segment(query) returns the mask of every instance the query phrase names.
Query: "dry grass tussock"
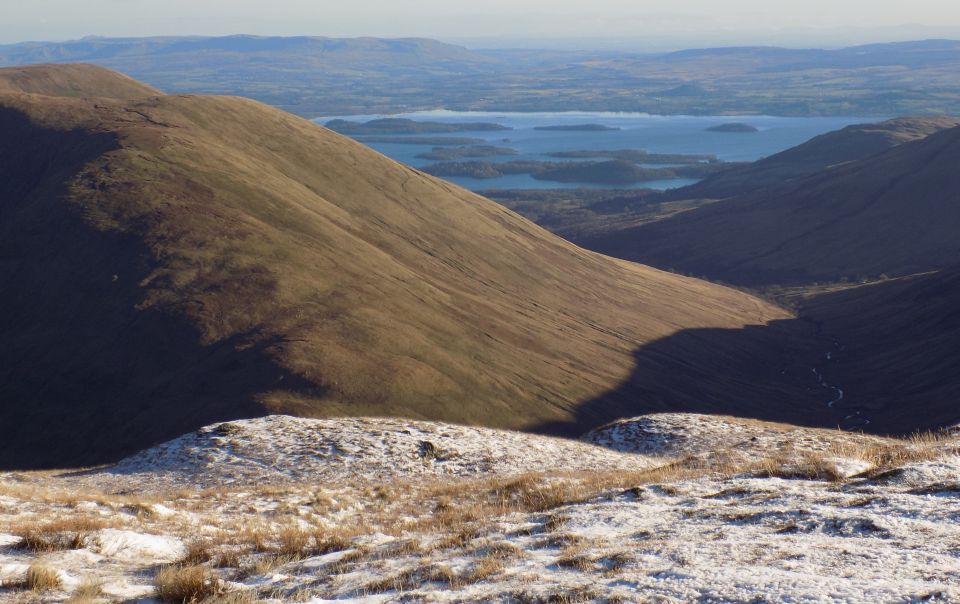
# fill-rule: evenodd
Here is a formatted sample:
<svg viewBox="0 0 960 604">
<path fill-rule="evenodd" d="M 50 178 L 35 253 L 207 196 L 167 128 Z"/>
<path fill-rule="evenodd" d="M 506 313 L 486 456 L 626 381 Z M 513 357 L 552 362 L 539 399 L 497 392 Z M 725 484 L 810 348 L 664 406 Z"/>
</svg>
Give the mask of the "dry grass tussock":
<svg viewBox="0 0 960 604">
<path fill-rule="evenodd" d="M 199 565 L 187 566 L 178 566 L 174 565 L 161 568 L 154 578 L 156 598 L 162 602 L 181 604 L 191 604 L 223 593 L 223 584 L 219 577 L 208 567 Z"/>
<path fill-rule="evenodd" d="M 278 555 L 298 559 L 344 550 L 350 547 L 351 539 L 355 534 L 350 531 L 324 528 L 320 527 L 308 529 L 297 527 L 291 527 L 280 530 L 271 549 L 272 552 Z"/>
<path fill-rule="evenodd" d="M 74 516 L 55 520 L 30 522 L 20 526 L 11 527 L 11 533 L 21 538 L 15 547 L 37 553 L 44 553 L 64 550 L 79 549 L 85 546 L 91 533 L 106 527 L 108 523 L 100 518 Z"/>
<path fill-rule="evenodd" d="M 514 513 L 543 513 L 568 505 L 584 502 L 612 489 L 625 488 L 645 479 L 652 471 L 647 470 L 638 472 L 529 473 L 503 478 L 463 481 L 456 484 L 440 484 L 429 486 L 412 498 L 409 512 L 415 513 L 419 509 L 423 517 L 418 528 L 424 529 L 435 528 L 439 530 L 454 528 L 461 532 L 472 522 L 493 516 Z M 422 510 L 432 510 L 431 514 L 422 514 Z"/>
<path fill-rule="evenodd" d="M 87 578 L 82 581 L 74 590 L 65 604 L 91 604 L 97 601 L 102 596 L 103 590 L 103 585 L 101 581 L 95 579 Z"/>
<path fill-rule="evenodd" d="M 468 585 L 480 583 L 487 581 L 505 569 L 505 561 L 502 556 L 491 554 L 479 558 L 472 562 L 470 566 L 459 573 L 444 564 L 431 564 L 428 559 L 424 559 L 418 567 L 406 569 L 397 573 L 369 583 L 362 590 L 362 595 L 378 594 L 390 591 L 402 592 L 420 588 L 427 584 L 434 583 L 444 585 L 452 589 L 458 589 Z"/>
<path fill-rule="evenodd" d="M 903 439 L 870 439 L 848 438 L 835 440 L 827 450 L 822 452 L 783 452 L 773 454 L 741 470 L 761 476 L 833 481 L 838 482 L 850 478 L 841 472 L 837 464 L 838 459 L 859 460 L 871 467 L 862 475 L 867 476 L 892 470 L 907 464 L 935 460 L 947 454 L 960 452 L 955 435 L 944 432 L 919 433 Z"/>
<path fill-rule="evenodd" d="M 43 563 L 35 562 L 29 566 L 23 578 L 19 580 L 2 583 L 2 587 L 17 590 L 27 590 L 33 592 L 45 592 L 57 589 L 61 587 L 62 583 L 60 576 L 56 569 Z"/>
<path fill-rule="evenodd" d="M 49 479 L 61 474 L 61 471 L 38 471 L 34 472 L 10 474 L 9 479 L 0 482 L 0 495 L 35 501 L 39 503 L 62 505 L 73 509 L 82 503 L 92 503 L 113 507 L 124 507 L 148 509 L 151 504 L 174 497 L 175 493 L 161 493 L 139 494 L 135 496 L 104 492 L 95 488 L 87 487 L 80 491 L 75 488 L 52 488 Z M 71 469 L 71 473 L 90 470 L 94 468 Z"/>
<path fill-rule="evenodd" d="M 61 580 L 59 574 L 54 568 L 38 563 L 30 566 L 27 571 L 25 579 L 25 587 L 30 590 L 39 592 L 48 591 L 61 587 Z"/>
<path fill-rule="evenodd" d="M 596 564 L 596 558 L 586 553 L 583 544 L 577 544 L 566 548 L 556 562 L 559 567 L 576 569 L 582 571 L 588 571 L 593 570 Z"/>
<path fill-rule="evenodd" d="M 911 463 L 934 460 L 948 454 L 960 454 L 956 435 L 943 431 L 916 434 L 906 438 L 865 438 L 852 434 L 831 435 L 830 446 L 823 451 L 796 450 L 789 446 L 781 450 L 768 452 L 758 456 L 735 450 L 718 450 L 706 454 L 692 455 L 674 460 L 649 470 L 631 475 L 637 485 L 647 483 L 666 483 L 707 477 L 723 479 L 740 475 L 833 481 L 842 481 L 848 478 L 838 469 L 837 460 L 858 460 L 870 466 L 870 473 L 886 471 Z M 600 487 L 607 483 L 601 474 L 593 475 L 593 482 Z"/>
<path fill-rule="evenodd" d="M 936 459 L 950 453 L 960 453 L 957 436 L 947 431 L 920 432 L 902 439 L 893 439 L 877 442 L 869 442 L 858 440 L 849 440 L 835 443 L 829 451 L 833 456 L 859 459 L 869 462 L 879 469 L 891 469 L 905 464 Z"/>
</svg>

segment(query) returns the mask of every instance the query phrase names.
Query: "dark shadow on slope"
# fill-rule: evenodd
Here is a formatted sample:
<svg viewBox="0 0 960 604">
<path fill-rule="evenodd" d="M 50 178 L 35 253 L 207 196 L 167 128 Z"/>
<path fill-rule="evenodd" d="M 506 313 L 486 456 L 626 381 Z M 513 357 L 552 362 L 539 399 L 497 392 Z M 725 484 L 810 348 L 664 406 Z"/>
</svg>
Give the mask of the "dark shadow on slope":
<svg viewBox="0 0 960 604">
<path fill-rule="evenodd" d="M 574 436 L 616 419 L 663 412 L 687 412 L 732 416 L 818 427 L 837 428 L 844 417 L 827 406 L 834 393 L 820 384 L 813 369 L 819 368 L 833 341 L 819 334 L 816 325 L 803 319 L 776 321 L 768 326 L 752 326 L 741 329 L 688 329 L 642 347 L 634 352 L 635 364 L 632 374 L 617 388 L 580 405 L 573 421 L 539 425 L 535 431 Z"/>
<path fill-rule="evenodd" d="M 806 303 L 802 311 L 805 317 L 819 325 L 824 334 L 834 338 L 838 346 L 824 372 L 826 380 L 844 386 L 844 409 L 860 409 L 872 419 L 874 431 L 898 433 L 936 429 L 960 423 L 960 267 L 956 266 L 942 271 L 886 281 L 819 296 Z"/>
<path fill-rule="evenodd" d="M 903 435 L 946 427 L 960 423 L 960 265 L 949 269 L 821 295 L 803 303 L 800 318 L 736 330 L 708 329 L 685 330 L 636 350 L 633 374 L 617 388 L 579 406 L 574 422 L 538 426 L 539 431 L 575 435 L 615 419 L 660 412 L 691 412 L 734 416 L 816 427 L 837 428 L 887 435 Z"/>
<path fill-rule="evenodd" d="M 0 305 L 0 469 L 74 467 L 106 462 L 212 422 L 264 414 L 255 395 L 280 388 L 316 394 L 312 385 L 278 368 L 270 356 L 281 343 L 249 334 L 206 345 L 180 313 L 138 310 L 145 292 L 140 284 L 151 268 L 149 250 L 134 236 L 93 228 L 66 196 L 70 179 L 87 163 L 118 146 L 111 135 L 37 128 L 16 111 L 0 110 L 0 183 L 0 281 L 4 287 Z"/>
</svg>

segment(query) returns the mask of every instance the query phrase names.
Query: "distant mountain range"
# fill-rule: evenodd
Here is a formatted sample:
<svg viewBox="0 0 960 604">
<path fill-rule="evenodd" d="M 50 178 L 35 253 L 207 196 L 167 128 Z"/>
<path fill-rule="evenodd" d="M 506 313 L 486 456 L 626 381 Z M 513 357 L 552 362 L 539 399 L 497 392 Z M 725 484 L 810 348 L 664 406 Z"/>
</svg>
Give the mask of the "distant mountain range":
<svg viewBox="0 0 960 604">
<path fill-rule="evenodd" d="M 395 112 L 438 108 L 499 111 L 602 110 L 678 114 L 868 115 L 941 114 L 960 113 L 960 90 L 954 77 L 960 67 L 960 41 L 940 40 L 868 45 L 835 50 L 754 47 L 701 49 L 659 54 L 600 51 L 500 50 L 476 51 L 427 39 L 406 39 L 230 36 L 224 37 L 91 38 L 67 42 L 35 42 L 0 46 L 0 67 L 39 63 L 89 62 L 118 69 L 168 92 L 244 95 L 307 116 Z"/>
</svg>

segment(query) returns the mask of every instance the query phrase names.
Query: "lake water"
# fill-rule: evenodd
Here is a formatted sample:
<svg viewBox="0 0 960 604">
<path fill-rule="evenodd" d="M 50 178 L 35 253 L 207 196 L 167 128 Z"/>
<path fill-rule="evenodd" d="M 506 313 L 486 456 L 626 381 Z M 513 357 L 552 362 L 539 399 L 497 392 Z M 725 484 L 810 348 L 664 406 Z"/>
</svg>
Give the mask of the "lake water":
<svg viewBox="0 0 960 604">
<path fill-rule="evenodd" d="M 516 149 L 518 155 L 462 159 L 501 162 L 522 159 L 567 161 L 549 157 L 545 153 L 562 151 L 640 149 L 653 153 L 692 154 L 713 154 L 725 161 L 754 161 L 802 143 L 815 136 L 853 124 L 882 121 L 877 117 L 817 117 L 805 118 L 758 116 L 662 116 L 642 114 L 582 112 L 544 113 L 513 113 L 459 112 L 437 110 L 386 116 L 380 115 L 331 116 L 315 120 L 321 124 L 335 118 L 362 121 L 385 117 L 396 117 L 449 123 L 488 122 L 501 124 L 514 130 L 425 134 L 413 136 L 465 137 L 483 139 L 485 144 Z M 447 179 L 469 189 L 538 188 L 671 188 L 692 184 L 694 180 L 649 181 L 626 186 L 616 186 L 580 183 L 561 183 L 537 180 L 528 175 L 510 175 L 499 178 L 483 179 L 452 177 Z M 432 149 L 431 145 L 368 143 L 370 147 L 396 160 L 419 168 L 437 162 L 414 157 Z M 588 123 L 615 127 L 621 130 L 593 131 L 553 131 L 533 130 L 538 126 L 574 125 Z M 750 124 L 760 130 L 754 133 L 709 132 L 706 128 L 732 122 Z"/>
</svg>

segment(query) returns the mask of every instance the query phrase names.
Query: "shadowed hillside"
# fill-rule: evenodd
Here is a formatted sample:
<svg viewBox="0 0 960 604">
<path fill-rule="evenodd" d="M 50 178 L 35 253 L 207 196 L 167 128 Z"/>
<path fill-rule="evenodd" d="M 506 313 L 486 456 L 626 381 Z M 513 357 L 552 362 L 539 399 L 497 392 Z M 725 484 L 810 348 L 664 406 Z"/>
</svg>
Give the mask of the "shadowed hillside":
<svg viewBox="0 0 960 604">
<path fill-rule="evenodd" d="M 794 179 L 813 174 L 834 165 L 870 157 L 902 143 L 921 139 L 940 130 L 960 125 L 960 120 L 950 117 L 910 117 L 893 119 L 876 124 L 864 124 L 854 125 L 818 136 L 805 143 L 771 156 L 749 164 L 733 167 L 708 177 L 693 185 L 669 191 L 666 196 L 673 199 L 719 199 L 777 186 Z"/>
<path fill-rule="evenodd" d="M 800 302 L 800 317 L 742 329 L 690 329 L 648 344 L 635 351 L 635 370 L 622 386 L 580 406 L 583 418 L 615 407 L 618 400 L 628 399 L 645 414 L 682 411 L 716 414 L 733 407 L 741 417 L 772 419 L 797 425 L 828 426 L 871 433 L 902 436 L 956 425 L 960 417 L 960 319 L 960 266 L 813 296 Z M 712 351 L 712 362 L 690 365 L 686 351 L 696 347 Z M 739 381 L 739 388 L 731 388 L 731 381 Z"/>
<path fill-rule="evenodd" d="M 130 80 L 102 70 L 57 72 L 41 67 L 33 81 L 30 71 L 0 71 L 0 80 L 46 94 L 0 94 L 0 279 L 17 286 L 0 299 L 0 386 L 3 466 L 77 465 L 110 459 L 211 421 L 276 412 L 313 416 L 399 415 L 522 429 L 580 417 L 578 405 L 616 387 L 634 370 L 633 350 L 687 328 L 735 329 L 789 317 L 783 311 L 740 292 L 593 254 L 571 245 L 484 198 L 401 165 L 310 122 L 241 98 L 165 96 L 135 86 L 136 98 L 84 100 L 76 91 L 118 90 Z M 713 351 L 695 342 L 674 352 L 692 366 L 713 363 Z M 586 414 L 571 430 L 582 431 L 613 412 L 613 407 Z M 717 388 L 739 388 L 740 377 L 716 380 Z M 617 400 L 616 411 L 630 411 L 631 397 Z"/>
<path fill-rule="evenodd" d="M 949 266 L 960 256 L 960 196 L 960 173 L 956 168 L 960 155 L 960 126 L 897 146 L 869 158 L 836 166 L 773 188 L 707 205 L 654 223 L 588 237 L 577 242 L 599 252 L 742 285 L 797 284 L 909 274 Z"/>
<path fill-rule="evenodd" d="M 814 298 L 806 304 L 803 314 L 820 325 L 823 334 L 837 342 L 831 361 L 822 368 L 827 380 L 844 388 L 844 400 L 836 406 L 849 413 L 859 410 L 871 418 L 870 430 L 892 432 L 937 428 L 960 420 L 960 312 L 960 267 L 953 267 L 944 271 L 891 280 Z"/>
</svg>

